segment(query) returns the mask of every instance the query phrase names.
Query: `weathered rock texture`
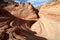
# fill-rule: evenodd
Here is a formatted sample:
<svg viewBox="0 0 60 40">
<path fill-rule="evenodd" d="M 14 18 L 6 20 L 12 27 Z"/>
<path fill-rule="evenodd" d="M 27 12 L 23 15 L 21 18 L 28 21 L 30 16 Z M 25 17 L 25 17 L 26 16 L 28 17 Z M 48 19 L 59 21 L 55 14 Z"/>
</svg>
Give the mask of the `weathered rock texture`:
<svg viewBox="0 0 60 40">
<path fill-rule="evenodd" d="M 37 11 L 37 10 L 33 9 L 35 8 L 30 5 L 30 4 L 26 3 L 28 4 L 19 4 L 17 5 L 13 4 L 15 5 L 10 5 L 4 8 L 4 9 L 0 7 L 0 40 L 48 40 L 42 37 L 39 37 L 35 35 L 37 33 L 30 30 L 30 29 L 33 23 L 34 24 L 35 23 L 37 18 L 38 18 Z"/>
<path fill-rule="evenodd" d="M 12 0 L 0 0 L 0 6 L 5 7 L 10 4 L 15 4 L 17 3 Z"/>
<path fill-rule="evenodd" d="M 38 10 L 33 7 L 30 3 L 22 3 L 18 4 L 10 5 L 4 8 L 7 10 L 13 15 L 19 18 L 27 20 L 37 20 L 37 18 L 39 18 L 38 14 Z"/>
<path fill-rule="evenodd" d="M 39 14 L 40 18 L 37 22 L 32 25 L 31 30 L 35 31 L 36 32 L 38 33 L 35 35 L 40 36 L 47 38 L 49 40 L 60 40 L 60 30 L 59 32 L 60 28 L 60 3 L 54 2 L 53 2 L 49 4 L 44 4 L 40 9 Z"/>
</svg>

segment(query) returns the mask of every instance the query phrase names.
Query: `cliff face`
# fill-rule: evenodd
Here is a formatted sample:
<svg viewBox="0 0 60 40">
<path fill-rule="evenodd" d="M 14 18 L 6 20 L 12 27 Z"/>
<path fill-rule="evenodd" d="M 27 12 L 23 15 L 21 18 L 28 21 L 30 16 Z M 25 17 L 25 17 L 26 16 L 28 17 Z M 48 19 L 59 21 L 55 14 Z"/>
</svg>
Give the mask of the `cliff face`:
<svg viewBox="0 0 60 40">
<path fill-rule="evenodd" d="M 47 40 L 45 38 L 36 36 L 35 34 L 36 33 L 30 30 L 30 29 L 32 25 L 33 24 L 37 21 L 38 17 L 38 13 L 37 15 L 38 11 L 39 10 L 37 10 L 29 3 L 23 4 L 25 3 L 22 3 L 18 4 L 11 4 L 6 6 L 2 8 L 1 6 L 0 9 L 0 40 Z"/>
<path fill-rule="evenodd" d="M 5 6 L 4 8 L 0 8 L 0 13 L 1 15 L 0 15 L 0 40 L 5 40 L 5 36 L 6 36 L 6 40 L 47 40 L 45 38 L 39 37 L 34 34 L 39 33 L 41 29 L 40 29 L 40 24 L 37 23 L 37 24 L 35 23 L 38 19 L 39 18 L 39 15 L 38 15 L 38 10 L 32 6 L 30 3 L 10 4 L 10 5 Z M 35 31 L 34 27 L 37 28 L 38 28 L 37 31 Z M 32 28 L 33 30 L 29 29 Z M 32 25 L 33 27 L 31 27 Z M 39 22 L 41 22 L 39 21 Z M 37 27 L 37 26 L 39 26 Z M 37 32 L 35 33 L 35 32 Z M 34 25 L 34 26 L 33 25 Z M 34 31 L 33 31 L 34 30 Z M 35 32 L 34 31 L 35 31 Z M 39 35 L 40 35 L 40 34 Z"/>
<path fill-rule="evenodd" d="M 60 18 L 59 20 L 60 16 L 60 3 L 58 2 L 53 2 L 51 3 L 42 5 L 40 9 L 38 14 L 39 14 L 40 17 L 38 21 L 32 25 L 31 30 L 35 31 L 36 32 L 38 33 L 35 35 L 39 36 L 39 35 L 48 39 L 49 40 L 60 40 L 60 30 L 59 32 L 60 28 Z"/>
<path fill-rule="evenodd" d="M 11 14 L 19 18 L 21 18 L 27 20 L 37 20 L 38 16 L 38 10 L 33 7 L 30 3 L 22 3 L 18 4 L 10 5 L 4 8 L 4 9 L 8 10 Z"/>
<path fill-rule="evenodd" d="M 3 40 L 4 40 L 4 39 L 6 35 L 6 40 L 45 40 L 49 39 L 47 40 L 60 40 L 60 30 L 59 32 L 60 28 L 60 18 L 59 20 L 60 16 L 60 3 L 58 2 L 53 2 L 51 3 L 46 3 L 43 5 L 36 8 L 33 7 L 30 3 L 26 3 L 12 4 L 6 6 L 2 8 L 0 6 L 0 15 L 1 13 L 0 18 L 0 31 L 1 29 L 0 34 L 0 39 Z M 43 36 L 44 38 L 42 38 Z M 45 38 L 46 38 L 48 39 L 46 39 Z"/>
</svg>

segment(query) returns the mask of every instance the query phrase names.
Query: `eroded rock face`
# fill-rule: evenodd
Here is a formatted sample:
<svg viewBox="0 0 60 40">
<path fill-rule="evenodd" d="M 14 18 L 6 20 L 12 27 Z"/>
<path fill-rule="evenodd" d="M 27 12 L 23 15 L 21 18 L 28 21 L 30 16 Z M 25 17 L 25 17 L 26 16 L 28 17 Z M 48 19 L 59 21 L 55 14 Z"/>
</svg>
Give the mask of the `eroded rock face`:
<svg viewBox="0 0 60 40">
<path fill-rule="evenodd" d="M 0 6 L 5 7 L 8 5 L 12 4 L 16 4 L 17 3 L 12 0 L 0 0 Z"/>
<path fill-rule="evenodd" d="M 10 13 L 11 11 L 11 14 L 19 18 L 26 20 L 37 20 L 38 18 L 37 14 L 38 16 L 38 10 L 33 7 L 30 3 L 21 3 L 16 5 L 11 5 L 4 8 L 9 11 Z"/>
<path fill-rule="evenodd" d="M 0 40 L 48 40 L 42 37 L 39 37 L 35 35 L 34 36 L 35 32 L 31 31 L 30 28 L 31 27 L 34 22 L 35 24 L 35 21 L 33 20 L 24 20 L 15 16 L 16 15 L 13 15 L 9 12 L 7 10 L 3 9 L 0 7 Z"/>
<path fill-rule="evenodd" d="M 40 9 L 39 14 L 40 18 L 36 23 L 32 25 L 31 30 L 35 31 L 36 32 L 38 33 L 35 35 L 39 36 L 39 35 L 48 39 L 49 40 L 60 40 L 60 30 L 59 32 L 60 28 L 60 18 L 59 20 L 60 16 L 60 3 L 54 2 L 53 2 L 49 4 L 44 4 Z"/>
</svg>

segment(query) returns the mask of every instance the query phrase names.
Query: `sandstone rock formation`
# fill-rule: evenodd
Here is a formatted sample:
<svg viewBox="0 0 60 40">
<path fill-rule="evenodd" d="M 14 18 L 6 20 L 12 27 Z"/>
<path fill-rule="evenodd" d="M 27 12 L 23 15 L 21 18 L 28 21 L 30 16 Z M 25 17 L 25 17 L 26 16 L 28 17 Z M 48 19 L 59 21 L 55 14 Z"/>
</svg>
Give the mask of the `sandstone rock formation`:
<svg viewBox="0 0 60 40">
<path fill-rule="evenodd" d="M 26 4 L 19 4 L 17 5 L 13 4 L 15 5 L 10 5 L 4 8 L 1 8 L 0 6 L 0 40 L 48 40 L 42 37 L 39 37 L 35 35 L 37 33 L 30 30 L 30 29 L 32 25 L 33 24 L 37 21 L 35 20 L 38 19 L 37 9 L 36 11 L 35 8 L 30 5 L 28 3 Z"/>
<path fill-rule="evenodd" d="M 15 4 L 17 3 L 12 0 L 0 0 L 0 6 L 5 7 L 10 4 Z"/>
<path fill-rule="evenodd" d="M 37 20 L 39 16 L 38 15 L 38 10 L 33 7 L 30 3 L 22 3 L 18 4 L 10 5 L 4 8 L 7 10 L 13 15 L 19 18 L 26 20 Z"/>
<path fill-rule="evenodd" d="M 60 30 L 59 32 L 60 28 L 60 3 L 54 2 L 53 2 L 49 4 L 44 4 L 40 9 L 39 14 L 40 18 L 37 22 L 32 25 L 31 30 L 37 32 L 37 34 L 35 35 L 40 36 L 47 38 L 49 40 L 60 40 Z"/>
</svg>

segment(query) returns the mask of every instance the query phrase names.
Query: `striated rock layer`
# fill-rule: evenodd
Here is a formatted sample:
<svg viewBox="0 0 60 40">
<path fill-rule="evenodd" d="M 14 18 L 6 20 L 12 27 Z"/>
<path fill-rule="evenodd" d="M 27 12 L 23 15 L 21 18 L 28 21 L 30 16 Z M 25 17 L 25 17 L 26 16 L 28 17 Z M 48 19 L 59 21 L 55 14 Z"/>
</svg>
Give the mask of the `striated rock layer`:
<svg viewBox="0 0 60 40">
<path fill-rule="evenodd" d="M 37 33 L 33 31 L 31 31 L 30 27 L 31 29 L 32 24 L 33 24 L 37 21 L 35 20 L 39 18 L 37 13 L 38 11 L 33 7 L 31 7 L 33 6 L 28 3 L 25 4 L 19 4 L 15 5 L 17 4 L 11 5 L 6 6 L 8 7 L 2 8 L 0 6 L 0 40 L 48 40 L 46 38 L 37 36 L 35 34 Z"/>
<path fill-rule="evenodd" d="M 27 20 L 36 20 L 39 18 L 38 14 L 38 10 L 33 7 L 30 3 L 18 3 L 20 4 L 9 5 L 6 7 L 4 9 L 8 10 L 11 14 L 19 18 Z"/>
<path fill-rule="evenodd" d="M 41 9 L 40 7 L 39 15 L 40 17 L 38 21 L 32 25 L 31 30 L 37 32 L 37 34 L 35 35 L 40 36 L 47 38 L 49 40 L 60 40 L 60 30 L 59 32 L 60 28 L 60 3 L 58 2 L 53 2 L 49 4 L 46 4 L 42 5 Z"/>
</svg>

